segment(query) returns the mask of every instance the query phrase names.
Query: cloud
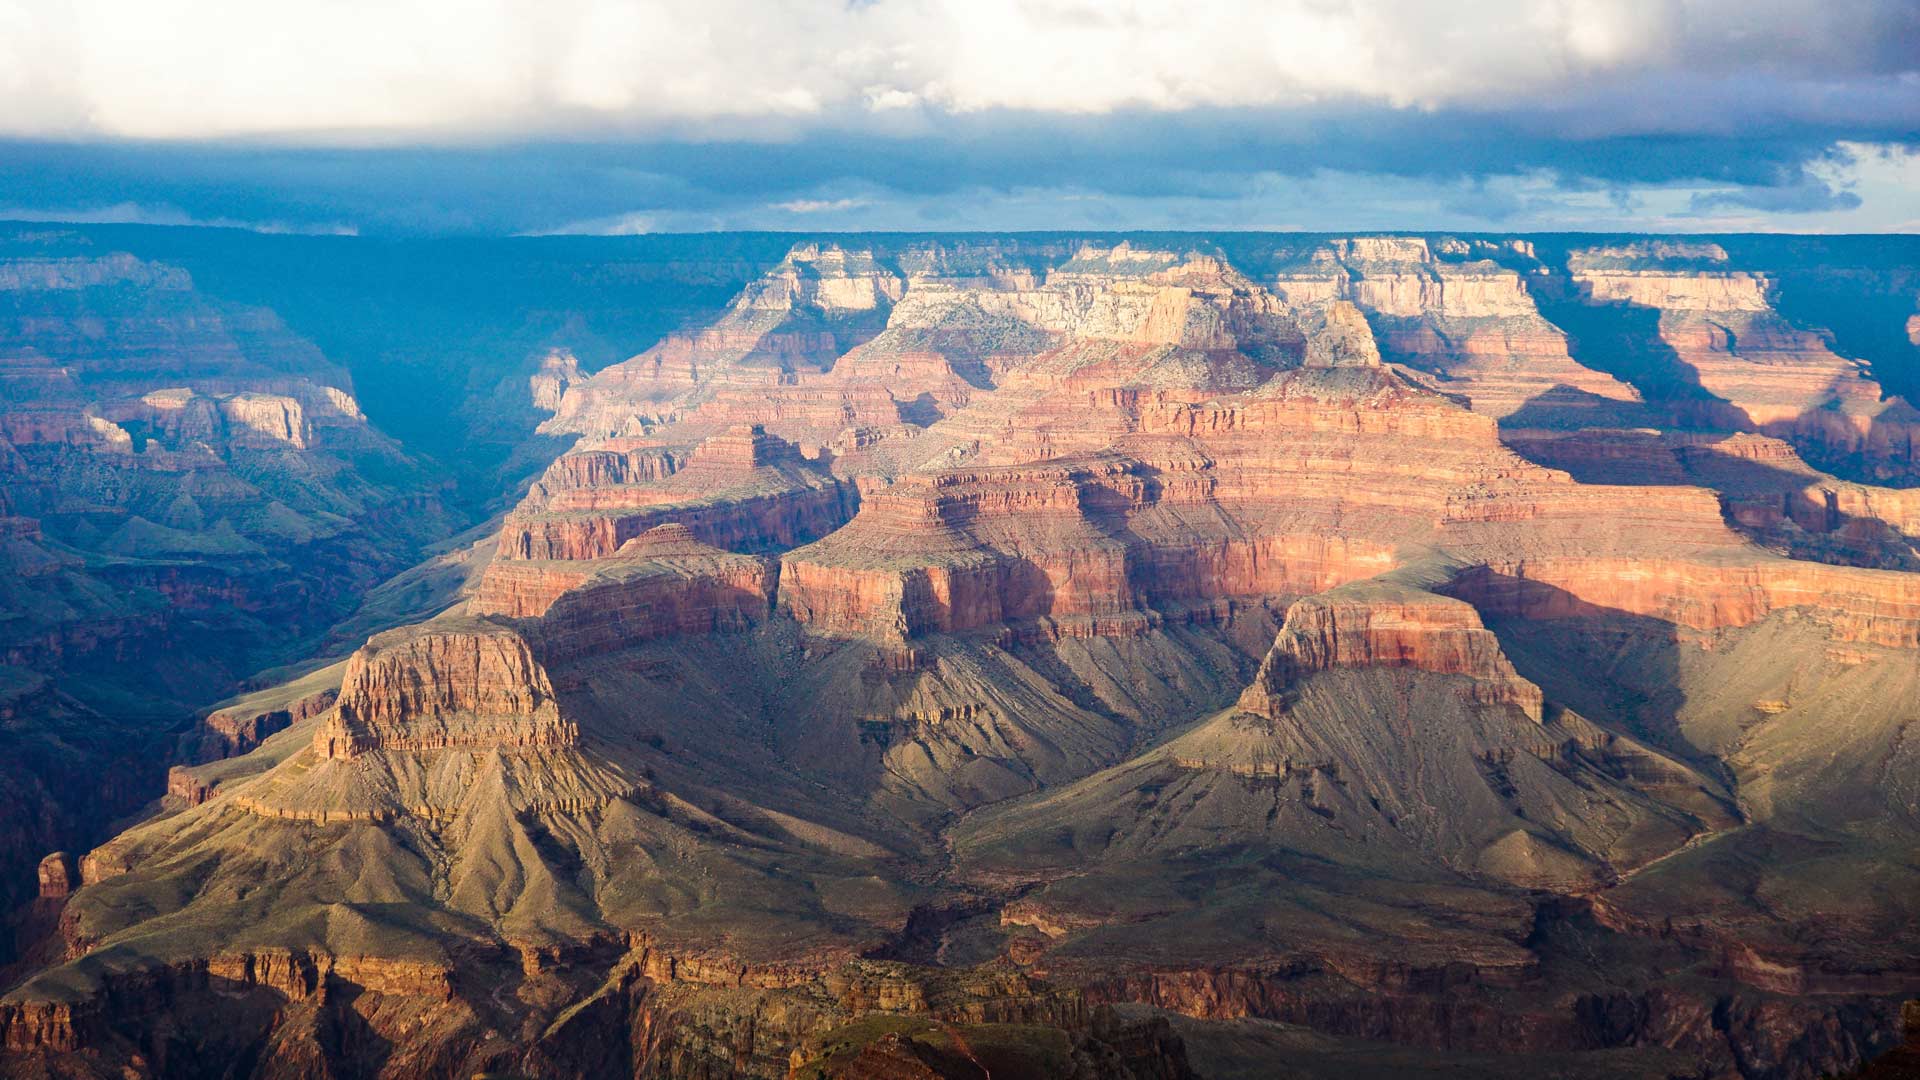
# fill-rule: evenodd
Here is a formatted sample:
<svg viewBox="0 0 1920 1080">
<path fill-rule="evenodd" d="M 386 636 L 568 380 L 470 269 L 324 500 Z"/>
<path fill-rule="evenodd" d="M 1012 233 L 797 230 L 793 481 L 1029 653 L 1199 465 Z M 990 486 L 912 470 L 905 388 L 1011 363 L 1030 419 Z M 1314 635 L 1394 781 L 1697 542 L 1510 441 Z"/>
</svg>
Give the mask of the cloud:
<svg viewBox="0 0 1920 1080">
<path fill-rule="evenodd" d="M 302 5 L 207 0 L 132 6 L 110 0 L 0 0 L 0 201 L 33 213 L 90 212 L 127 203 L 188 218 L 404 234 L 1047 226 L 1048 222 L 1208 228 L 1295 223 L 1343 229 L 1393 216 L 1378 227 L 1703 227 L 1890 228 L 1920 213 L 1909 150 L 1920 145 L 1920 10 L 1909 0 L 1452 0 L 1275 0 L 1243 3 L 1094 0 L 488 0 L 342 0 Z"/>
<path fill-rule="evenodd" d="M 0 132 L 22 137 L 275 138 L 322 142 L 675 132 L 695 137 L 717 121 L 733 136 L 780 137 L 815 127 L 1007 111 L 1067 115 L 1356 106 L 1509 110 L 1549 99 L 1609 101 L 1618 89 L 1669 74 L 1708 83 L 1763 79 L 1818 107 L 1849 110 L 1891 95 L 1912 104 L 1920 12 L 1903 0 L 1750 3 L 1740 0 L 1463 0 L 1443 4 L 1406 0 L 1220 2 L 1049 0 L 508 0 L 340 0 L 318 5 L 205 0 L 133 5 L 116 0 L 0 0 Z M 1707 120 L 1675 97 L 1657 111 L 1602 109 L 1583 118 L 1616 132 Z"/>
<path fill-rule="evenodd" d="M 658 232 L 675 230 L 660 228 L 660 214 L 641 210 L 636 210 L 602 217 L 566 223 L 553 228 L 522 231 L 518 235 L 541 235 L 564 236 L 570 235 L 619 236 L 645 235 Z"/>
<path fill-rule="evenodd" d="M 1748 208 L 1774 213 L 1800 214 L 1818 211 L 1852 210 L 1862 206 L 1862 197 L 1851 191 L 1837 190 L 1816 179 L 1810 178 L 1790 185 L 1736 189 L 1695 193 L 1690 199 L 1690 207 L 1695 212 L 1703 214 L 1726 208 Z"/>
<path fill-rule="evenodd" d="M 1828 145 L 1818 133 L 1788 132 L 1772 138 L 1561 140 L 1531 135 L 1471 114 L 1435 113 L 1414 124 L 1323 121 L 1300 133 L 1231 113 L 1168 119 L 1106 117 L 1032 128 L 984 122 L 945 140 L 839 135 L 776 143 L 540 144 L 484 148 L 292 148 L 216 145 L 0 143 L 0 189 L 7 203 L 43 220 L 99 219 L 99 208 L 134 203 L 124 220 L 216 221 L 329 232 L 348 226 L 373 234 L 635 233 L 759 229 L 790 230 L 1078 228 L 1544 229 L 1683 230 L 1774 228 L 1851 231 L 1890 229 L 1920 214 L 1920 156 L 1895 143 Z"/>
<path fill-rule="evenodd" d="M 819 199 L 795 199 L 771 204 L 773 208 L 796 214 L 815 214 L 825 212 L 852 210 L 869 205 L 871 200 L 862 198 L 842 198 L 833 200 Z"/>
<path fill-rule="evenodd" d="M 151 206 L 133 202 L 122 202 L 117 204 L 56 209 L 0 206 L 0 221 L 41 222 L 75 224 L 131 224 L 182 227 L 186 226 L 237 229 L 270 234 L 332 235 L 357 235 L 357 227 L 336 222 L 253 221 L 222 217 L 197 217 L 175 207 L 163 205 Z"/>
<path fill-rule="evenodd" d="M 1911 218 L 1915 200 L 1884 203 L 1881 218 L 1861 218 L 1861 208 L 1844 199 L 1786 210 L 1725 198 L 1743 189 L 1682 184 L 1645 185 L 1623 196 L 1621 189 L 1593 183 L 1569 184 L 1546 172 L 1445 180 L 1323 169 L 1305 174 L 1265 173 L 1186 192 L 1133 193 L 1102 189 L 1089 183 L 1000 187 L 963 186 L 932 193 L 870 188 L 855 207 L 799 214 L 776 203 L 723 203 L 695 210 L 646 213 L 655 231 L 751 230 L 804 232 L 1070 230 L 1285 231 L 1414 230 L 1477 231 L 1722 232 L 1791 227 L 1803 231 L 1892 231 Z M 1897 175 L 1868 172 L 1845 175 L 1845 182 L 1886 188 L 1898 182 Z M 620 232 L 589 220 L 558 230 L 569 233 Z"/>
</svg>

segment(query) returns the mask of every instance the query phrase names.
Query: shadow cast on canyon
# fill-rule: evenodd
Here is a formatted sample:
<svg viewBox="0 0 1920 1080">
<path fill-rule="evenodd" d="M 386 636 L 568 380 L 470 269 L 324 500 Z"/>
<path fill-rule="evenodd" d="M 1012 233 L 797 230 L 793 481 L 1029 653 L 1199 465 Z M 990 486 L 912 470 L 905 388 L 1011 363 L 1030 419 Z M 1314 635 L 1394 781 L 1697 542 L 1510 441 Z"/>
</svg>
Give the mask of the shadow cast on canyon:
<svg viewBox="0 0 1920 1080">
<path fill-rule="evenodd" d="M 1578 405 L 1584 390 L 1558 385 L 1536 397 L 1511 416 L 1504 442 L 1509 448 L 1534 463 L 1565 471 L 1582 484 L 1663 487 L 1701 486 L 1716 492 L 1727 527 L 1757 544 L 1795 558 L 1840 565 L 1909 570 L 1920 564 L 1916 540 L 1880 518 L 1849 513 L 1841 508 L 1839 494 L 1827 476 L 1783 467 L 1717 448 L 1727 436 L 1702 433 L 1695 442 L 1650 429 L 1575 432 L 1562 436 L 1527 434 L 1554 425 L 1539 422 Z"/>
<path fill-rule="evenodd" d="M 1557 384 L 1524 402 L 1520 408 L 1498 420 L 1501 433 L 1544 430 L 1571 431 L 1598 427 L 1613 428 L 1644 420 L 1642 404 L 1613 399 L 1565 384 Z"/>
<path fill-rule="evenodd" d="M 1597 301 L 1588 285 L 1577 283 L 1563 270 L 1552 274 L 1522 276 L 1527 289 L 1543 317 L 1566 333 L 1568 351 L 1575 362 L 1634 387 L 1650 407 L 1678 426 L 1733 431 L 1754 431 L 1754 423 L 1748 413 L 1706 389 L 1697 373 L 1660 334 L 1661 310 L 1643 305 Z"/>
<path fill-rule="evenodd" d="M 1687 738 L 1679 719 L 1688 699 L 1680 684 L 1680 628 L 1672 622 L 1588 602 L 1554 585 L 1504 574 L 1481 565 L 1467 570 L 1437 591 L 1473 604 L 1519 674 L 1540 687 L 1548 703 L 1573 710 L 1592 722 L 1624 732 L 1695 763 L 1717 765 L 1717 760 Z"/>
<path fill-rule="evenodd" d="M 1705 431 L 1758 433 L 1789 441 L 1811 465 L 1855 482 L 1911 486 L 1920 482 L 1911 432 L 1920 415 L 1909 403 L 1868 419 L 1863 430 L 1856 419 L 1825 408 L 1809 408 L 1790 418 L 1759 423 L 1745 410 L 1705 387 L 1696 368 L 1680 356 L 1661 334 L 1662 310 L 1634 303 L 1596 300 L 1589 285 L 1574 281 L 1563 263 L 1550 274 L 1522 274 L 1526 289 L 1544 318 L 1565 332 L 1570 356 L 1582 366 L 1608 374 L 1638 390 L 1658 425 Z M 1883 399 L 1898 397 L 1915 384 L 1913 357 L 1920 348 L 1897 339 L 1890 328 L 1898 323 L 1878 307 L 1872 312 L 1889 325 L 1849 326 L 1848 341 L 1885 353 L 1892 362 L 1872 366 L 1876 379 L 1884 366 Z M 1795 290 L 1793 303 L 1782 302 L 1779 315 L 1796 329 L 1809 329 L 1838 349 L 1838 335 L 1825 327 L 1832 319 L 1805 294 Z M 1503 418 L 1501 428 L 1586 426 L 1575 418 L 1561 417 L 1545 402 L 1529 416 Z M 1727 337 L 1726 351 L 1737 356 L 1739 345 L 1733 328 L 1716 321 L 1713 326 Z"/>
</svg>

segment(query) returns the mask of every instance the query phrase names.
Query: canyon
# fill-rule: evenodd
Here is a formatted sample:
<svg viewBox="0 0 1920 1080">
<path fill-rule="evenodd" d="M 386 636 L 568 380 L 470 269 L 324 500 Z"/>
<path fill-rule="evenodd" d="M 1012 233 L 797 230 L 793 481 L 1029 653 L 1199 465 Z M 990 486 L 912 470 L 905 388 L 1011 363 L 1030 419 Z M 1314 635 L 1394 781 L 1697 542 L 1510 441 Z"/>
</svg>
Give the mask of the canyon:
<svg viewBox="0 0 1920 1080">
<path fill-rule="evenodd" d="M 0 248 L 0 553 L 10 574 L 0 717 L 23 751 L 0 774 L 14 930 L 0 1006 L 0 1070 L 23 1076 L 1195 1077 L 1209 1068 L 1420 1061 L 1490 1075 L 1699 1076 L 1773 1080 L 1841 1074 L 1901 1049 L 1903 1002 L 1920 997 L 1920 415 L 1903 395 L 1920 366 L 1912 287 L 1882 248 L 1774 238 L 1175 235 L 634 239 L 581 309 L 648 308 L 652 316 L 562 321 L 397 367 L 301 299 L 218 268 L 240 257 L 129 235 L 20 233 Z M 86 680 L 111 669 L 166 694 L 99 693 Z"/>
</svg>

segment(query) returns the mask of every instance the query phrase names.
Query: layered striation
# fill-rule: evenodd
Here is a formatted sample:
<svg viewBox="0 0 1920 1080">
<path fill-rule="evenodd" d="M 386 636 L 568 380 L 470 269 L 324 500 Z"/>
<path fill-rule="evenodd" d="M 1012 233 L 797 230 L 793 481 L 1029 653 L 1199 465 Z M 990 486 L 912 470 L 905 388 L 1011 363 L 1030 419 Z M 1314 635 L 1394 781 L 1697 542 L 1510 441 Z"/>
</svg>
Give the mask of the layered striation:
<svg viewBox="0 0 1920 1080">
<path fill-rule="evenodd" d="M 678 523 L 706 542 L 730 549 L 762 550 L 792 546 L 836 529 L 852 513 L 853 488 L 756 424 L 715 434 L 680 452 L 642 455 L 634 466 L 631 452 L 615 460 L 597 456 L 585 465 L 562 456 L 506 520 L 499 548 L 505 560 L 573 561 L 611 556 L 625 543 L 661 524 Z M 602 475 L 622 481 L 600 486 L 592 481 Z"/>
<path fill-rule="evenodd" d="M 1777 611 L 1798 609 L 1827 628 L 1836 640 L 1910 649 L 1920 645 L 1920 586 L 1912 574 L 1836 567 L 1785 559 L 1682 561 L 1645 556 L 1629 559 L 1601 557 L 1493 561 L 1468 569 L 1449 588 L 1486 610 L 1535 620 L 1623 613 L 1702 631 L 1747 626 Z"/>
<path fill-rule="evenodd" d="M 664 524 L 621 546 L 613 559 L 600 561 L 587 578 L 536 612 L 522 602 L 503 614 L 540 616 L 532 631 L 544 655 L 556 660 L 622 650 L 656 638 L 746 629 L 766 621 L 773 603 L 777 567 L 767 558 L 729 553 L 698 541 L 682 525 Z M 486 593 L 476 597 L 472 610 L 486 610 Z"/>
<path fill-rule="evenodd" d="M 1334 241 L 1283 262 L 1275 271 L 1275 289 L 1287 298 L 1313 306 L 1351 305 L 1365 314 L 1382 355 L 1438 377 L 1449 390 L 1462 394 L 1474 410 L 1499 418 L 1505 426 L 1558 428 L 1626 423 L 1644 415 L 1638 390 L 1608 373 L 1583 365 L 1572 356 L 1565 331 L 1543 316 L 1524 276 L 1537 265 L 1530 243 L 1447 240 L 1436 244 L 1421 238 L 1376 237 Z"/>
<path fill-rule="evenodd" d="M 402 629 L 375 636 L 348 661 L 335 712 L 315 736 L 314 751 L 327 760 L 346 760 L 375 751 L 570 745 L 576 737 L 573 727 L 560 719 L 549 678 L 524 637 L 507 627 L 478 617 Z"/>
<path fill-rule="evenodd" d="M 1239 707 L 1270 717 L 1284 711 L 1287 692 L 1314 673 L 1341 668 L 1404 668 L 1463 678 L 1473 700 L 1482 705 L 1510 705 L 1537 722 L 1542 719 L 1542 694 L 1538 687 L 1518 675 L 1475 609 L 1465 602 L 1410 589 L 1371 585 L 1334 590 L 1298 601 L 1289 608 L 1278 638 Z"/>
</svg>

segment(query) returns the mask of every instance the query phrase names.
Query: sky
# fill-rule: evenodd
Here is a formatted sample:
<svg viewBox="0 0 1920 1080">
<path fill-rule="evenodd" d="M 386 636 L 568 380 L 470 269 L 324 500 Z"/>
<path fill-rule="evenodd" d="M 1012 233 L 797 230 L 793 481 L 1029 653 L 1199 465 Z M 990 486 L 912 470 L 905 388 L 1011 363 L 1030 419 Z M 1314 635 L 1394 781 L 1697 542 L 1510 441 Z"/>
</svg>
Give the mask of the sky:
<svg viewBox="0 0 1920 1080">
<path fill-rule="evenodd" d="M 216 224 L 272 231 L 406 235 L 608 234 L 711 230 L 1304 229 L 1920 232 L 1920 0 L 1270 0 L 1266 2 L 1035 0 L 0 0 L 0 219 Z"/>
</svg>

